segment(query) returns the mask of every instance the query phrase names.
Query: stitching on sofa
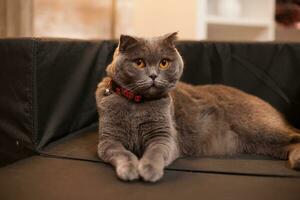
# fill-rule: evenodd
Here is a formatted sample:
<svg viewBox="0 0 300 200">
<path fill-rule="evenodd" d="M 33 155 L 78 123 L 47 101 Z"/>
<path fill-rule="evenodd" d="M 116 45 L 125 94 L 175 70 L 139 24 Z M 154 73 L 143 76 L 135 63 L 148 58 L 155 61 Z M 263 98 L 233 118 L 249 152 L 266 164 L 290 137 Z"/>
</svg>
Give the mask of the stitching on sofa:
<svg viewBox="0 0 300 200">
<path fill-rule="evenodd" d="M 258 79 L 272 90 L 279 96 L 288 104 L 291 104 L 291 102 L 289 98 L 278 85 L 270 76 L 258 68 L 254 66 L 254 68 L 253 68 L 249 66 L 250 64 L 243 59 L 235 55 L 232 55 L 232 59 L 233 58 L 237 61 L 243 64 L 242 66 L 245 66 L 247 70 L 248 70 L 255 75 Z"/>
<path fill-rule="evenodd" d="M 25 84 L 26 87 L 25 88 L 26 102 L 23 104 L 25 104 L 24 113 L 24 122 L 27 123 L 27 121 L 31 126 L 32 121 L 32 108 L 31 99 L 32 101 L 31 94 L 31 77 L 30 77 L 32 73 L 30 64 L 27 65 L 29 65 L 28 68 L 29 68 L 28 70 L 26 64 L 25 67 L 25 75 L 24 75 L 26 83 Z M 28 136 L 30 138 L 31 142 L 29 145 L 29 148 L 27 145 L 26 147 L 31 150 L 32 149 L 34 149 L 35 148 L 31 146 L 33 145 L 34 146 L 32 139 L 32 135 L 31 132 L 30 132 Z M 30 131 L 32 131 L 32 126 L 30 128 L 29 132 Z"/>
<path fill-rule="evenodd" d="M 32 97 L 31 108 L 32 126 L 33 136 L 34 148 L 37 153 L 37 143 L 38 145 L 37 136 L 37 128 L 38 124 L 37 119 L 38 119 L 37 114 L 37 98 L 36 81 L 36 46 L 37 40 L 34 38 L 32 38 L 32 64 L 31 68 L 32 72 L 32 78 L 31 83 L 32 83 L 31 87 L 32 91 Z"/>
<path fill-rule="evenodd" d="M 300 179 L 300 177 L 295 175 L 279 175 L 252 173 L 232 172 L 221 171 L 211 170 L 197 170 L 181 169 L 167 168 L 169 167 L 165 168 L 166 171 L 174 171 L 192 173 L 201 173 L 212 174 L 227 175 L 242 176 L 261 177 L 280 178 L 291 178 Z M 110 164 L 100 160 L 94 160 L 78 158 L 72 157 L 62 156 L 50 154 L 43 152 L 39 152 L 39 155 L 43 157 L 49 158 L 60 159 L 72 160 L 77 161 L 82 161 L 86 162 L 99 163 L 110 166 Z"/>
</svg>

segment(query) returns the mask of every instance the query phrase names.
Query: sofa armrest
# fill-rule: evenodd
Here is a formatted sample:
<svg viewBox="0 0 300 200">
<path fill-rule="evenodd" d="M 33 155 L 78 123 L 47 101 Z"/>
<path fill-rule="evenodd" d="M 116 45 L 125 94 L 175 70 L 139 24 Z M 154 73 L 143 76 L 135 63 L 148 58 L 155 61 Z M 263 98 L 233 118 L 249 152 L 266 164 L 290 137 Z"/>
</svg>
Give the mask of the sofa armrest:
<svg viewBox="0 0 300 200">
<path fill-rule="evenodd" d="M 1 93 L 0 102 L 0 165 L 2 165 L 27 156 L 33 153 L 34 148 L 33 113 L 33 71 L 32 67 L 34 60 L 33 56 L 34 42 L 33 40 L 23 39 L 8 39 L 4 40 L 0 40 L 0 89 Z"/>
<path fill-rule="evenodd" d="M 1 95 L 0 102 L 0 159 L 1 165 L 8 163 L 38 152 L 42 148 L 51 142 L 70 134 L 87 126 L 97 121 L 97 114 L 95 106 L 94 94 L 98 82 L 105 73 L 105 68 L 111 59 L 116 43 L 112 41 L 93 41 L 58 39 L 42 39 L 25 38 L 21 39 L 0 39 L 0 61 L 1 59 L 0 86 Z"/>
</svg>

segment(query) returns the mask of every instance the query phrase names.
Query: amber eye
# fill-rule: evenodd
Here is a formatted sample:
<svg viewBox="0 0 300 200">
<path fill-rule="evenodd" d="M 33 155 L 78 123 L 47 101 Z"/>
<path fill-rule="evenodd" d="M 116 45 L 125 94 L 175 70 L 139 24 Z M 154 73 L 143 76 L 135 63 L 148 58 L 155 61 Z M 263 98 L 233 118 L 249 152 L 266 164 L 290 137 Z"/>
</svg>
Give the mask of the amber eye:
<svg viewBox="0 0 300 200">
<path fill-rule="evenodd" d="M 145 63 L 144 63 L 143 59 L 137 59 L 135 60 L 134 61 L 134 62 L 136 66 L 136 67 L 140 68 L 144 68 L 145 67 Z"/>
<path fill-rule="evenodd" d="M 159 65 L 161 69 L 167 69 L 169 67 L 169 63 L 168 59 L 162 59 Z"/>
</svg>

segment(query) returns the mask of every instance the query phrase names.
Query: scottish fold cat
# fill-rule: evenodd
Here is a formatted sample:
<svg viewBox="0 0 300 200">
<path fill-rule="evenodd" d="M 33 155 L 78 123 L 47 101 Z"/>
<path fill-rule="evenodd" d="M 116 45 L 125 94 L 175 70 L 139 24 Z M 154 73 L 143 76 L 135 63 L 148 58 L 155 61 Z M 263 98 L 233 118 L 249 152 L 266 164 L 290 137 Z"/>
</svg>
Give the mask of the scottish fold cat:
<svg viewBox="0 0 300 200">
<path fill-rule="evenodd" d="M 96 93 L 96 99 L 99 116 L 99 135 L 98 154 L 101 159 L 111 164 L 115 167 L 117 175 L 120 179 L 130 181 L 141 178 L 146 181 L 155 182 L 162 178 L 165 167 L 180 157 L 189 156 L 230 155 L 241 153 L 268 155 L 281 159 L 288 159 L 290 166 L 295 169 L 300 169 L 300 136 L 299 131 L 291 127 L 280 113 L 269 104 L 259 98 L 234 88 L 222 85 L 209 85 L 193 86 L 179 81 L 184 67 L 183 61 L 174 44 L 178 33 L 172 33 L 163 36 L 152 38 L 141 38 L 121 35 L 118 46 L 114 53 L 113 60 L 107 68 L 107 76 L 98 85 Z"/>
</svg>

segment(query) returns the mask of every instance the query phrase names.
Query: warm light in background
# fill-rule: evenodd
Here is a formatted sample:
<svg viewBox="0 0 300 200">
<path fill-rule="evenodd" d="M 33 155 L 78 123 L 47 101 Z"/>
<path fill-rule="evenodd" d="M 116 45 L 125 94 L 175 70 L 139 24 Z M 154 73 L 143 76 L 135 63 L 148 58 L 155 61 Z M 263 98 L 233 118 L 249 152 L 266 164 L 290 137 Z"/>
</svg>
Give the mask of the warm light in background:
<svg viewBox="0 0 300 200">
<path fill-rule="evenodd" d="M 196 40 L 261 41 L 271 41 L 275 40 L 286 41 L 300 41 L 300 31 L 295 28 L 298 27 L 297 22 L 291 22 L 291 19 L 300 21 L 300 6 L 294 3 L 293 11 L 286 10 L 283 3 L 286 0 L 277 0 L 281 6 L 276 6 L 276 0 L 192 0 L 187 1 L 177 0 L 88 0 L 0 0 L 0 37 L 22 37 L 26 36 L 35 37 L 62 37 L 88 39 L 110 39 L 117 38 L 122 33 L 143 36 L 151 36 L 160 35 L 168 32 L 179 31 L 180 39 Z M 275 24 L 275 15 L 280 9 L 280 14 L 276 18 L 281 20 L 285 26 L 279 26 Z"/>
<path fill-rule="evenodd" d="M 111 18 L 111 0 L 87 0 L 34 0 L 34 22 L 33 31 L 35 36 L 69 37 L 82 38 L 101 38 L 106 39 L 110 38 L 109 31 L 111 28 L 110 18 Z"/>
</svg>

